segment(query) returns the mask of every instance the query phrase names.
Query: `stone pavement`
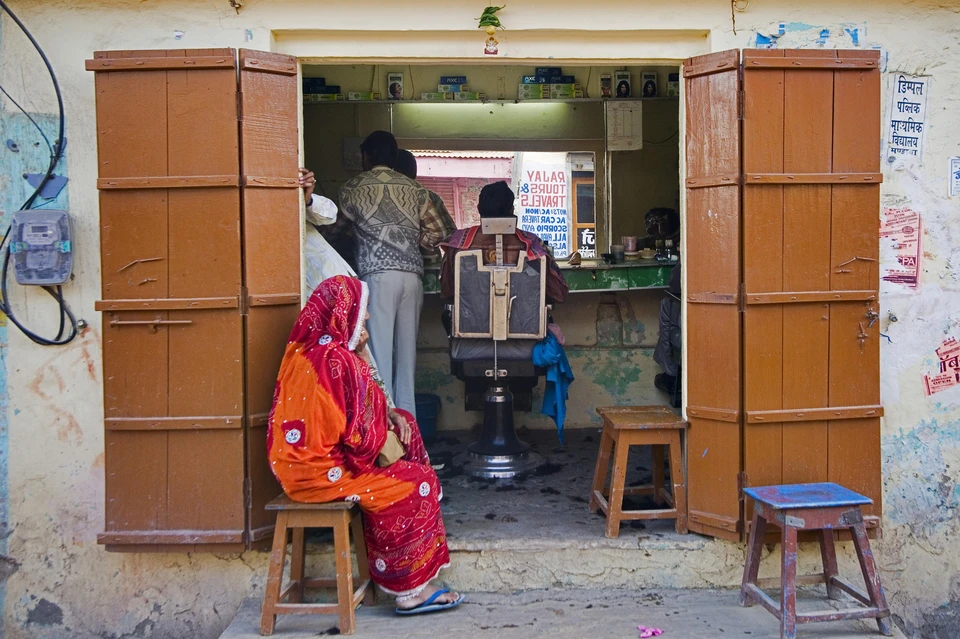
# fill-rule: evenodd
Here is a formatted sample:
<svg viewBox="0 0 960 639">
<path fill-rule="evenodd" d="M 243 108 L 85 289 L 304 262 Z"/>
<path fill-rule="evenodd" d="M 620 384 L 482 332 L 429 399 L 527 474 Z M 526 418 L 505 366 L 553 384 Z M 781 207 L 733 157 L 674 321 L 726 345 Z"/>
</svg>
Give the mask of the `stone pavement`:
<svg viewBox="0 0 960 639">
<path fill-rule="evenodd" d="M 489 639 L 538 638 L 564 639 L 637 638 L 637 625 L 654 626 L 664 630 L 663 639 L 774 639 L 779 637 L 778 624 L 774 617 L 758 606 L 746 609 L 739 607 L 737 590 L 542 590 L 508 594 L 468 593 L 466 602 L 457 610 L 408 618 L 397 617 L 386 600 L 372 608 L 360 608 L 357 619 L 357 639 L 409 639 L 427 637 L 442 637 L 454 639 Z M 280 616 L 273 636 L 282 639 L 303 639 L 338 634 L 336 616 Z M 875 623 L 852 621 L 799 626 L 798 639 L 866 639 L 879 636 Z M 220 639 L 259 639 L 260 600 L 248 599 Z M 818 590 L 802 591 L 798 611 L 821 609 L 836 602 L 821 602 Z"/>
</svg>

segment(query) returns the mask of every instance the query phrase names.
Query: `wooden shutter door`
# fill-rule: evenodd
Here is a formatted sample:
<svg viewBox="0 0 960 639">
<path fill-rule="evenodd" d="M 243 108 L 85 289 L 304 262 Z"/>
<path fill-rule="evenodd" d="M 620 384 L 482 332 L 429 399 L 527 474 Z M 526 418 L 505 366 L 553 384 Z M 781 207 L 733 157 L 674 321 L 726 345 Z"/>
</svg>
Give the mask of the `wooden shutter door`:
<svg viewBox="0 0 960 639">
<path fill-rule="evenodd" d="M 873 322 L 878 308 L 880 83 L 877 51 L 749 50 L 743 54 L 744 119 L 743 124 L 743 154 L 744 402 L 744 482 L 753 485 L 833 481 L 873 498 L 876 504 L 866 510 L 876 526 L 881 505 L 879 373 L 879 326 Z"/>
<path fill-rule="evenodd" d="M 740 192 L 739 51 L 733 50 L 688 59 L 684 62 L 686 129 L 686 215 L 684 269 L 686 383 L 687 415 L 690 425 L 687 437 L 689 530 L 730 539 L 740 538 L 740 508 L 738 484 L 740 469 L 740 316 L 738 310 L 740 274 Z"/>
<path fill-rule="evenodd" d="M 243 477 L 243 330 L 239 306 L 241 267 L 238 144 L 236 113 L 236 68 L 232 49 L 100 52 L 86 66 L 95 72 L 99 167 L 102 294 L 96 308 L 102 312 L 105 424 L 106 522 L 98 541 L 112 550 L 180 548 L 241 549 L 244 538 Z"/>
<path fill-rule="evenodd" d="M 256 542 L 272 535 L 275 515 L 264 510 L 265 503 L 283 492 L 269 468 L 266 445 L 266 427 L 281 360 L 292 327 L 300 310 L 300 238 L 301 222 L 298 171 L 299 150 L 298 125 L 298 65 L 295 57 L 257 51 L 239 50 L 241 105 L 241 153 L 244 265 L 244 299 L 246 355 L 247 423 L 246 431 L 250 541 Z"/>
</svg>

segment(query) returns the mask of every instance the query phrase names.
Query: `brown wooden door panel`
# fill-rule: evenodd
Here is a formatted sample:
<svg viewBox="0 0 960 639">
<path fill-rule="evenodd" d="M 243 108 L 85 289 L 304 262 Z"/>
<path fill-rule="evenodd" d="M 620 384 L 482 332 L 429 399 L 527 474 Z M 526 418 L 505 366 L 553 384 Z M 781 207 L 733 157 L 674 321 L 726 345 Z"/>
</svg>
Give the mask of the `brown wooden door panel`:
<svg viewBox="0 0 960 639">
<path fill-rule="evenodd" d="M 167 437 L 165 432 L 121 432 L 107 430 L 105 434 L 105 531 L 156 530 L 166 528 L 167 498 Z M 135 499 L 129 498 L 131 484 L 137 487 Z"/>
<path fill-rule="evenodd" d="M 744 211 L 743 254 L 745 295 L 744 330 L 744 468 L 747 485 L 835 481 L 878 500 L 871 512 L 879 515 L 879 335 L 867 311 L 880 311 L 876 303 L 878 279 L 879 146 L 879 71 L 874 68 L 797 68 L 792 59 L 877 58 L 872 51 L 744 51 Z M 831 291 L 849 291 L 842 300 Z M 765 185 L 752 176 L 763 173 Z"/>
<path fill-rule="evenodd" d="M 295 188 L 261 188 L 245 187 L 243 191 L 244 224 L 245 278 L 250 295 L 277 294 L 295 294 L 300 295 L 300 240 L 301 218 L 299 211 L 300 200 Z"/>
<path fill-rule="evenodd" d="M 740 199 L 739 51 L 729 51 L 692 58 L 684 62 L 686 125 L 686 201 L 684 275 L 686 342 L 686 411 L 690 424 L 687 441 L 689 527 L 693 532 L 738 539 L 740 512 L 738 485 L 741 461 L 740 394 L 740 318 L 738 310 L 740 282 Z"/>
<path fill-rule="evenodd" d="M 95 77 L 96 97 L 99 178 L 125 177 L 133 175 L 150 176 L 167 176 L 167 127 L 166 116 L 167 108 L 165 74 L 154 71 L 98 72 Z"/>
<path fill-rule="evenodd" d="M 242 272 L 239 267 L 240 243 L 239 189 L 235 188 L 189 188 L 169 190 L 168 236 L 169 250 L 168 256 L 169 298 L 202 298 L 239 296 Z"/>
<path fill-rule="evenodd" d="M 236 536 L 234 543 L 242 542 L 245 523 L 243 485 L 243 431 L 239 421 L 234 429 L 168 431 L 168 445 L 169 458 L 167 527 L 174 530 L 205 530 L 232 531 Z"/>
<path fill-rule="evenodd" d="M 100 191 L 100 236 L 102 295 L 104 299 L 152 299 L 168 297 L 167 261 L 168 245 L 168 221 L 166 193 L 149 190 L 119 190 L 115 191 Z"/>
<path fill-rule="evenodd" d="M 169 318 L 174 321 L 189 321 L 193 323 L 180 328 L 174 327 L 169 328 L 170 393 L 169 412 L 170 416 L 184 416 L 201 415 L 241 417 L 243 408 L 242 320 L 236 309 L 218 310 L 169 311 Z"/>
<path fill-rule="evenodd" d="M 232 49 L 98 52 L 86 67 L 96 72 L 103 298 L 96 306 L 103 314 L 107 522 L 99 541 L 111 549 L 227 548 L 245 541 L 243 341 L 239 131 L 236 63 Z"/>
<path fill-rule="evenodd" d="M 242 361 L 239 355 L 242 347 L 241 318 L 235 309 L 209 310 L 112 312 L 104 313 L 104 360 L 109 369 L 105 379 L 105 414 L 107 418 L 153 418 L 187 416 L 222 416 L 240 419 L 242 411 Z"/>
<path fill-rule="evenodd" d="M 831 290 L 877 290 L 879 286 L 879 185 L 833 185 L 832 190 L 832 216 L 834 228 L 841 228 L 845 232 L 833 235 L 831 245 L 832 262 L 831 279 Z"/>
<path fill-rule="evenodd" d="M 116 326 L 115 322 L 139 322 L 169 319 L 166 312 L 138 311 L 125 313 L 104 313 L 102 326 L 104 378 L 104 410 L 106 419 L 125 417 L 167 416 L 169 367 L 167 355 L 168 351 L 168 335 L 165 328 L 152 332 L 145 326 Z"/>
<path fill-rule="evenodd" d="M 265 510 L 265 504 L 281 493 L 282 489 L 270 471 L 266 443 L 267 417 L 272 406 L 273 396 L 281 360 L 286 346 L 286 339 L 299 313 L 300 305 L 295 303 L 273 306 L 252 306 L 247 316 L 247 341 L 246 346 L 248 360 L 257 364 L 247 368 L 247 429 L 249 478 L 250 506 L 249 510 L 251 541 L 256 541 L 272 534 L 275 515 Z"/>
<path fill-rule="evenodd" d="M 875 504 L 863 508 L 864 515 L 878 517 L 882 515 L 882 480 L 880 462 L 881 453 L 880 430 L 880 418 L 830 421 L 828 425 L 828 479 L 873 499 Z"/>
<path fill-rule="evenodd" d="M 178 176 L 223 175 L 239 175 L 238 140 L 236 118 L 237 87 L 235 69 L 225 69 L 166 71 L 167 92 L 168 150 L 168 174 Z"/>
<path fill-rule="evenodd" d="M 276 514 L 264 510 L 266 503 L 282 492 L 269 467 L 265 442 L 267 416 L 271 408 L 277 375 L 288 337 L 300 309 L 300 246 L 302 218 L 297 169 L 299 160 L 298 116 L 298 65 L 295 57 L 242 49 L 239 53 L 241 101 L 241 157 L 243 220 L 244 278 L 247 293 L 246 336 L 246 449 L 248 494 L 248 542 L 255 542 L 271 535 Z"/>
</svg>

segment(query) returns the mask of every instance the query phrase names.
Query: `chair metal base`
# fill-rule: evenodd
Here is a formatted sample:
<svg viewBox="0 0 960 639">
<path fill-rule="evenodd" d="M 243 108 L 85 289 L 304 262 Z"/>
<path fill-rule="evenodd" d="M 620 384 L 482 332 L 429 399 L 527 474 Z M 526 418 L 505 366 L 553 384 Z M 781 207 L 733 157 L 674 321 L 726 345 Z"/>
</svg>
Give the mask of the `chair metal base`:
<svg viewBox="0 0 960 639">
<path fill-rule="evenodd" d="M 463 467 L 466 474 L 470 476 L 489 479 L 508 479 L 534 470 L 544 462 L 543 457 L 539 454 L 528 451 L 523 453 L 508 455 L 482 455 L 471 452 L 468 453 L 468 457 Z"/>
<path fill-rule="evenodd" d="M 520 440 L 516 434 L 513 418 L 513 397 L 506 385 L 495 384 L 487 390 L 484 400 L 484 421 L 480 438 L 468 448 L 468 459 L 464 466 L 464 471 L 470 476 L 486 478 L 511 478 L 534 469 L 544 462 L 540 455 L 530 452 L 530 445 Z"/>
</svg>

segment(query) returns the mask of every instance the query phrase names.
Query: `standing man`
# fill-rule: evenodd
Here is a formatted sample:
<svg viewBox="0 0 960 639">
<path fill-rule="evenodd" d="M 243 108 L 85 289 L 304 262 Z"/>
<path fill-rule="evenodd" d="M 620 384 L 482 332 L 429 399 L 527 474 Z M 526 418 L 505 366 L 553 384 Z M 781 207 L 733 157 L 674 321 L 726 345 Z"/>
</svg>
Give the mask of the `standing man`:
<svg viewBox="0 0 960 639">
<path fill-rule="evenodd" d="M 399 149 L 395 137 L 387 131 L 374 131 L 360 144 L 364 172 L 347 182 L 340 190 L 341 217 L 331 230 L 334 234 L 352 223 L 354 230 L 357 273 L 370 288 L 369 321 L 370 344 L 374 358 L 381 366 L 380 373 L 398 408 L 415 413 L 415 379 L 417 335 L 423 299 L 421 247 L 432 251 L 444 238 L 443 225 L 426 189 L 393 169 L 397 161 Z"/>
<path fill-rule="evenodd" d="M 442 231 L 445 239 L 454 233 L 457 229 L 456 223 L 446 207 L 441 197 L 435 192 L 428 190 L 430 200 L 437 212 L 437 217 L 440 221 L 442 225 Z M 394 168 L 398 172 L 406 176 L 412 180 L 416 181 L 418 177 L 418 166 L 416 158 L 409 150 L 401 149 L 398 153 L 398 158 L 397 163 Z"/>
</svg>

